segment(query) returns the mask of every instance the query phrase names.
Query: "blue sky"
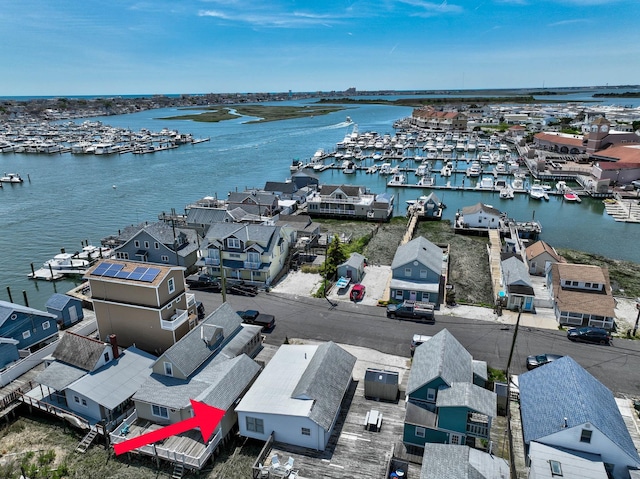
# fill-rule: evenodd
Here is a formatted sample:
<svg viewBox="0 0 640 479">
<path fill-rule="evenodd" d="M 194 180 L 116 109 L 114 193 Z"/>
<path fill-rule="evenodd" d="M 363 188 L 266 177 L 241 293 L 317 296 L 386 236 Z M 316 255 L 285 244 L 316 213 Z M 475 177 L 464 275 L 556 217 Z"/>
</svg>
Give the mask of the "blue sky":
<svg viewBox="0 0 640 479">
<path fill-rule="evenodd" d="M 455 89 L 640 84 L 640 0 L 446 0 L 440 1 L 404 0 L 351 1 L 347 0 L 177 0 L 130 1 L 122 0 L 5 0 L 0 3 L 0 95 L 69 95 L 313 91 L 343 90 L 352 87 L 362 90 Z"/>
</svg>

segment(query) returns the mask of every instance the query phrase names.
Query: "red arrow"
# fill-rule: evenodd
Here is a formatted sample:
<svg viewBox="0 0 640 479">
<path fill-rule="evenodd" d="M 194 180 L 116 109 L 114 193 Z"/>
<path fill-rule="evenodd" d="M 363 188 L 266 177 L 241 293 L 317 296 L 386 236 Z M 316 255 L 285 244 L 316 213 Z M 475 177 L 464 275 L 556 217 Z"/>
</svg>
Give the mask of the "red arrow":
<svg viewBox="0 0 640 479">
<path fill-rule="evenodd" d="M 193 408 L 194 416 L 190 418 L 130 439 L 114 445 L 116 456 L 132 450 L 190 430 L 199 427 L 204 441 L 208 441 L 225 414 L 225 411 L 194 400 L 190 400 Z"/>
</svg>

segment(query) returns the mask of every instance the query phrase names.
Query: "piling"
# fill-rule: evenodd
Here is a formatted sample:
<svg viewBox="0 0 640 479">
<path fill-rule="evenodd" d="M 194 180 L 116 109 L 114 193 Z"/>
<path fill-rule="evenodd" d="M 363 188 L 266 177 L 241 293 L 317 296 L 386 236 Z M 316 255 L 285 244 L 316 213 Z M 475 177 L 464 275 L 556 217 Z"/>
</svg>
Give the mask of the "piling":
<svg viewBox="0 0 640 479">
<path fill-rule="evenodd" d="M 13 303 L 13 301 L 10 287 L 8 286 L 6 287 L 9 299 L 10 302 Z"/>
<path fill-rule="evenodd" d="M 24 290 L 22 291 L 25 304 L 26 307 L 29 307 L 29 305 L 26 291 Z"/>
</svg>

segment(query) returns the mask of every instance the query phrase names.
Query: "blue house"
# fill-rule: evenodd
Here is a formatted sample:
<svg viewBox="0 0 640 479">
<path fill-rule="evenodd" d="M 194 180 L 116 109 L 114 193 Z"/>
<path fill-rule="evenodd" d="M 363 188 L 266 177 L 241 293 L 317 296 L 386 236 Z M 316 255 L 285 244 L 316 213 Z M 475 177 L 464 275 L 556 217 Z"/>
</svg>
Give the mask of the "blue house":
<svg viewBox="0 0 640 479">
<path fill-rule="evenodd" d="M 417 237 L 411 241 L 398 247 L 391 266 L 392 276 L 390 287 L 391 299 L 400 301 L 407 300 L 430 302 L 439 305 L 443 296 L 444 288 L 444 278 L 443 273 L 446 269 L 447 261 L 446 256 L 441 248 L 422 237 Z"/>
<path fill-rule="evenodd" d="M 528 312 L 534 311 L 534 304 L 535 294 L 527 266 L 516 256 L 512 256 L 501 261 L 502 281 L 503 287 L 506 291 L 506 308 L 512 310 L 520 310 Z"/>
<path fill-rule="evenodd" d="M 407 446 L 423 448 L 426 443 L 435 443 L 465 445 L 476 447 L 484 446 L 489 438 L 492 419 L 497 415 L 497 399 L 495 393 L 484 388 L 488 377 L 486 363 L 481 361 L 473 361 L 471 354 L 445 329 L 417 347 L 415 351 L 407 385 L 407 400 L 403 434 L 403 441 Z"/>
<path fill-rule="evenodd" d="M 6 301 L 0 301 L 0 337 L 16 340 L 17 344 L 10 341 L 3 344 L 2 351 L 4 357 L 0 358 L 0 368 L 16 359 L 9 359 L 16 356 L 14 351 L 28 349 L 50 342 L 58 336 L 57 316 L 52 314 Z"/>
<path fill-rule="evenodd" d="M 563 450 L 571 450 L 583 453 L 599 455 L 608 474 L 617 479 L 630 478 L 629 470 L 640 468 L 640 458 L 612 392 L 571 358 L 566 356 L 558 360 L 519 376 L 519 385 L 520 407 L 525 448 L 525 456 L 528 456 L 534 442 Z"/>
<path fill-rule="evenodd" d="M 76 298 L 63 294 L 56 293 L 50 297 L 45 306 L 48 312 L 57 316 L 57 322 L 60 328 L 65 328 L 70 326 L 83 319 L 84 315 L 82 307 L 82 301 Z"/>
</svg>

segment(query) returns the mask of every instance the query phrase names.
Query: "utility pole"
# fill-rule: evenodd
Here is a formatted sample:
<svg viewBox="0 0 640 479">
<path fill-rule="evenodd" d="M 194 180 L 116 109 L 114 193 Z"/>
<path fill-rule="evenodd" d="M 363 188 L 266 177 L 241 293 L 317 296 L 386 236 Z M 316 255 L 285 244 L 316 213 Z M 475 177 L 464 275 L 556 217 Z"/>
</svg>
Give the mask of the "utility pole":
<svg viewBox="0 0 640 479">
<path fill-rule="evenodd" d="M 223 303 L 226 303 L 226 280 L 223 263 L 222 250 L 222 246 L 221 244 L 218 248 L 219 253 L 220 269 L 220 282 L 222 298 Z"/>
<path fill-rule="evenodd" d="M 515 454 L 513 446 L 513 432 L 511 428 L 511 423 L 510 398 L 511 394 L 510 389 L 511 389 L 510 368 L 516 341 L 522 310 L 522 306 L 520 306 L 516 323 L 515 325 L 513 337 L 511 346 L 506 370 L 507 388 L 507 422 L 508 436 L 509 452 L 510 474 L 511 479 L 517 479 L 517 472 L 515 464 Z"/>
</svg>

